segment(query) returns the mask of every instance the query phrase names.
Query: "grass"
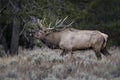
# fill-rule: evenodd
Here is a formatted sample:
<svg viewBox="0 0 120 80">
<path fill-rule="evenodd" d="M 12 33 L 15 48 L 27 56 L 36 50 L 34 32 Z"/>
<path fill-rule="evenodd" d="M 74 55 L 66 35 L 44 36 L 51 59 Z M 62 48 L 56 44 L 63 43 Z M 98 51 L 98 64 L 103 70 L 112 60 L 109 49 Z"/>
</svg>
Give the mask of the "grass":
<svg viewBox="0 0 120 80">
<path fill-rule="evenodd" d="M 33 50 L 19 49 L 19 54 L 11 57 L 12 56 L 5 56 L 0 58 L 0 80 L 120 80 L 120 66 L 120 49 L 115 47 L 110 48 L 109 51 L 112 55 L 113 56 L 107 57 L 106 57 L 102 55 L 102 60 L 98 61 L 93 51 L 92 50 L 80 51 L 76 51 L 73 58 L 70 58 L 70 54 L 68 54 L 65 56 L 60 56 L 60 54 L 62 51 L 58 49 L 54 50 L 44 47 L 45 48 L 36 48 Z"/>
</svg>

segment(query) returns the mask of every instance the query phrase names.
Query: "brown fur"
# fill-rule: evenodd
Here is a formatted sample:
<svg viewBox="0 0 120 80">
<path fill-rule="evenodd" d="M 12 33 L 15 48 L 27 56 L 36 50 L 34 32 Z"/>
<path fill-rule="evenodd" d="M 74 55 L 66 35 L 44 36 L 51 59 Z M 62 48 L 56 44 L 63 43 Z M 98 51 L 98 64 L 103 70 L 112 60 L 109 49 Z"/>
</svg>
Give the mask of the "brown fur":
<svg viewBox="0 0 120 80">
<path fill-rule="evenodd" d="M 94 51 L 98 59 L 101 59 L 101 53 L 103 53 L 105 55 L 109 55 L 108 51 L 106 49 L 107 37 L 109 37 L 105 34 L 98 31 L 92 30 L 79 30 L 71 28 L 66 28 L 68 29 L 64 29 L 63 31 L 58 32 L 54 32 L 47 34 L 45 34 L 45 32 L 38 31 L 35 33 L 35 37 L 38 38 L 46 45 L 50 48 L 54 49 L 58 48 L 63 50 L 64 51 L 60 54 L 62 55 L 66 54 L 67 51 L 71 51 L 69 52 L 73 53 L 72 51 L 83 49 L 85 49 L 92 48 Z"/>
</svg>

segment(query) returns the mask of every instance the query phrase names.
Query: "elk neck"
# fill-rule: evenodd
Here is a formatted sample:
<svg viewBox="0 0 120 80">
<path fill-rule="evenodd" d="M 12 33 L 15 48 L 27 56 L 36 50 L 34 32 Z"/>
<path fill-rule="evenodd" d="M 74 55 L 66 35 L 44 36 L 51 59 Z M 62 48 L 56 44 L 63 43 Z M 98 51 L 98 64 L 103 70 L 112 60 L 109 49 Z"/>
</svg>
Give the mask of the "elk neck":
<svg viewBox="0 0 120 80">
<path fill-rule="evenodd" d="M 42 43 L 43 43 L 48 47 L 52 49 L 57 49 L 58 47 L 59 46 L 54 43 L 54 38 L 48 36 L 50 35 L 43 35 L 40 39 Z"/>
</svg>

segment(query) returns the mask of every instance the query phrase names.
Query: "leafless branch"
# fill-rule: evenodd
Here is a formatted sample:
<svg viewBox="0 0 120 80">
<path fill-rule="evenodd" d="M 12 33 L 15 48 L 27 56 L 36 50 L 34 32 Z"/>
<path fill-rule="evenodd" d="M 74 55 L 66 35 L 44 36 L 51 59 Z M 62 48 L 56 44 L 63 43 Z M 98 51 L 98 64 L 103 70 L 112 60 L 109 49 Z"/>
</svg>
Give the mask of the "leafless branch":
<svg viewBox="0 0 120 80">
<path fill-rule="evenodd" d="M 4 10 L 6 6 L 4 6 L 0 11 L 0 13 Z"/>
<path fill-rule="evenodd" d="M 22 35 L 23 31 L 24 32 L 26 25 L 25 23 L 23 27 L 23 28 L 19 35 Z"/>
<path fill-rule="evenodd" d="M 19 11 L 19 7 L 14 4 L 13 3 L 11 0 L 9 0 L 9 2 L 13 8 L 16 12 Z"/>
</svg>

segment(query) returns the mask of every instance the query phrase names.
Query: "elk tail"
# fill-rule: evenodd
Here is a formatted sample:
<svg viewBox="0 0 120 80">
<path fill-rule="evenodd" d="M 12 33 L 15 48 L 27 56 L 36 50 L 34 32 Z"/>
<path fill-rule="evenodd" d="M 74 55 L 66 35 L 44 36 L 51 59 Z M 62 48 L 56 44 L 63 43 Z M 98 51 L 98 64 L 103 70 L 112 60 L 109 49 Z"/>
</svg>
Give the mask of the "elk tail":
<svg viewBox="0 0 120 80">
<path fill-rule="evenodd" d="M 103 47 L 104 48 L 105 48 L 107 43 L 108 37 L 109 36 L 103 33 L 101 33 L 104 38 Z"/>
</svg>

